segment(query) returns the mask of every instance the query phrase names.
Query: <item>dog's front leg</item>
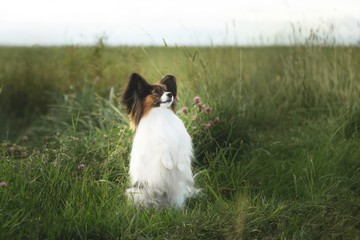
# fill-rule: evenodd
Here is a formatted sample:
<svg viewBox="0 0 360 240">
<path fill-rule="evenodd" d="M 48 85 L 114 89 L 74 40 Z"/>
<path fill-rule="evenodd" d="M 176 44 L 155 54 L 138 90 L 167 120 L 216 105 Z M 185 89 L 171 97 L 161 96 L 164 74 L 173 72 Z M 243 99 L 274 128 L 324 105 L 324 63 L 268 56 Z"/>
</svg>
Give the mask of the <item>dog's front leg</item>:
<svg viewBox="0 0 360 240">
<path fill-rule="evenodd" d="M 158 151 L 160 160 L 164 167 L 171 170 L 173 167 L 173 163 L 170 152 L 168 151 L 169 147 L 165 145 L 161 145 L 160 147 L 159 145 L 159 149 Z"/>
<path fill-rule="evenodd" d="M 164 152 L 164 154 L 162 154 L 161 159 L 161 161 L 165 168 L 170 169 L 170 171 L 173 167 L 173 162 L 171 158 L 171 156 L 169 152 Z"/>
</svg>

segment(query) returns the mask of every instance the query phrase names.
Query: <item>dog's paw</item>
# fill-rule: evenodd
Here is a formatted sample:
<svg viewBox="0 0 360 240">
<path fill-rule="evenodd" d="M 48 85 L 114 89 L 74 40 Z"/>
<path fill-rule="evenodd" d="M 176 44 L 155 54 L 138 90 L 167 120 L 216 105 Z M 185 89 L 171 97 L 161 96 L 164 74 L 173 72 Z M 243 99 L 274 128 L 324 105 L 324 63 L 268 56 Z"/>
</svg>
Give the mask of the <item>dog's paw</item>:
<svg viewBox="0 0 360 240">
<path fill-rule="evenodd" d="M 162 163 L 164 167 L 171 170 L 172 168 L 173 170 L 173 161 L 172 163 L 171 159 L 162 159 Z"/>
<path fill-rule="evenodd" d="M 178 163 L 177 166 L 177 168 L 181 171 L 179 172 L 184 172 L 186 167 L 186 165 L 182 163 Z"/>
</svg>

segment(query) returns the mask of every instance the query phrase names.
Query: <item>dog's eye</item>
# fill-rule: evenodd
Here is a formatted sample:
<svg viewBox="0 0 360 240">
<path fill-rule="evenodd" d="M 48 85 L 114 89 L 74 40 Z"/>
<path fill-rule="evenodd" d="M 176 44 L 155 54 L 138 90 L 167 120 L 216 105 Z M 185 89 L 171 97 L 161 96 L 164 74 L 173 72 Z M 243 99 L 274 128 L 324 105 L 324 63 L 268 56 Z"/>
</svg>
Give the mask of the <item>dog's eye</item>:
<svg viewBox="0 0 360 240">
<path fill-rule="evenodd" d="M 155 90 L 154 92 L 153 90 L 153 94 L 158 95 L 161 93 L 157 90 Z"/>
</svg>

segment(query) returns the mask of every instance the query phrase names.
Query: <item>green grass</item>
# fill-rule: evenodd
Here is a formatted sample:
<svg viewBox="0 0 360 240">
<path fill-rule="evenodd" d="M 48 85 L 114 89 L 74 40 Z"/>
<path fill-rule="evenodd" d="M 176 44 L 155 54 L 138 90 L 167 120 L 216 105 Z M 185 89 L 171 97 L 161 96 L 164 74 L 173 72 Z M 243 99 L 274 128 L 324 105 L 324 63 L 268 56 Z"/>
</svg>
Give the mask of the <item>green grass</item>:
<svg viewBox="0 0 360 240">
<path fill-rule="evenodd" d="M 207 48 L 105 47 L 100 40 L 98 45 L 93 47 L 21 48 L 0 48 L 0 182 L 6 182 L 7 186 L 0 187 L 0 239 L 360 239 L 360 150 L 359 146 L 360 114 L 360 52 L 358 47 L 321 46 L 315 42 L 289 47 L 260 47 L 256 48 L 218 47 Z M 172 210 L 156 211 L 134 208 L 126 203 L 124 192 L 128 185 L 128 164 L 133 134 L 123 110 L 118 101 L 122 88 L 131 72 L 139 72 L 153 83 L 169 72 L 177 77 L 179 86 L 178 114 L 185 124 L 193 139 L 195 152 L 194 169 L 196 186 L 202 189 L 202 194 L 188 201 L 183 211 Z M 194 96 L 200 96 L 201 102 L 213 110 L 209 114 L 198 110 L 193 102 Z M 187 114 L 181 114 L 182 107 L 187 107 Z M 207 130 L 205 125 L 210 122 L 213 126 Z M 78 169 L 79 164 L 84 164 L 86 169 Z M 220 119 L 219 123 L 213 122 L 216 117 Z M 112 86 L 115 92 L 109 96 Z"/>
</svg>

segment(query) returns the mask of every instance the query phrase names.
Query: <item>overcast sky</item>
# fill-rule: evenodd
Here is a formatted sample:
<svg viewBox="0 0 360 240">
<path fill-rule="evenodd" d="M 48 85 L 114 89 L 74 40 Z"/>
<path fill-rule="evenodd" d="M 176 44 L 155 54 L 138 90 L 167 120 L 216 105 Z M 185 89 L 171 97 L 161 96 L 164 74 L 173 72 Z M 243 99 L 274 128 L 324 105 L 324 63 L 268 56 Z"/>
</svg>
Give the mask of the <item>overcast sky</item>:
<svg viewBox="0 0 360 240">
<path fill-rule="evenodd" d="M 305 37 L 310 29 L 320 29 L 328 33 L 331 25 L 335 26 L 331 34 L 336 37 L 338 43 L 345 44 L 351 44 L 358 43 L 360 39 L 360 0 L 304 0 L 300 1 L 290 0 L 253 0 L 249 1 L 233 0 L 126 0 L 64 0 L 60 1 L 46 0 L 0 0 L 0 45 L 35 45 L 93 44 L 101 35 L 106 37 L 106 43 L 113 45 L 164 45 L 164 39 L 168 45 L 234 45 L 288 44 Z M 296 36 L 292 31 L 292 25 L 296 27 Z M 302 28 L 302 34 L 298 33 L 298 28 Z"/>
</svg>

